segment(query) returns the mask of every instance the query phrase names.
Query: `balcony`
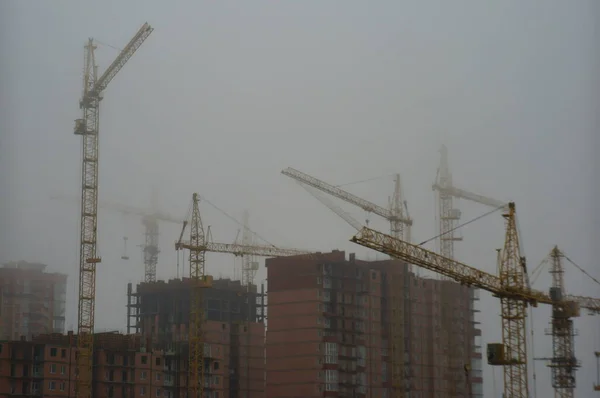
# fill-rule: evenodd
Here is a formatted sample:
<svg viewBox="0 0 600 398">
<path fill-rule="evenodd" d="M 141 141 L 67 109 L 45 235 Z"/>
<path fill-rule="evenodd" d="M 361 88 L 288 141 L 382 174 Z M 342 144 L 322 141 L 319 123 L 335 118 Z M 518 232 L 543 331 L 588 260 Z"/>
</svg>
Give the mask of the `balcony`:
<svg viewBox="0 0 600 398">
<path fill-rule="evenodd" d="M 164 386 L 166 387 L 170 387 L 174 386 L 174 378 L 170 375 L 166 375 L 164 379 Z"/>
</svg>

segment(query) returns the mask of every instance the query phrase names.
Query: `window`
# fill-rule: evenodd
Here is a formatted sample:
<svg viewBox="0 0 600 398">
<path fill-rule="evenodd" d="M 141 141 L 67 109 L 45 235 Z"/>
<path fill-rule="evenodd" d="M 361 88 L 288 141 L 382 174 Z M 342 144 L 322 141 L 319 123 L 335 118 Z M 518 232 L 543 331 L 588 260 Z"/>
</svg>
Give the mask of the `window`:
<svg viewBox="0 0 600 398">
<path fill-rule="evenodd" d="M 145 392 L 145 387 L 143 386 L 141 387 L 140 388 L 140 395 L 143 396 L 144 396 L 146 391 Z"/>
<path fill-rule="evenodd" d="M 218 370 L 220 365 L 218 361 L 215 361 L 213 365 L 214 370 Z"/>
<path fill-rule="evenodd" d="M 66 386 L 65 382 L 61 382 L 60 385 L 60 391 L 65 391 L 65 386 Z"/>
<path fill-rule="evenodd" d="M 161 389 L 159 388 L 157 388 L 156 391 L 156 397 L 160 397 L 161 393 Z"/>
<path fill-rule="evenodd" d="M 57 348 L 51 348 L 50 351 L 50 356 L 52 357 L 56 357 L 57 355 Z"/>
<path fill-rule="evenodd" d="M 366 354 L 366 347 L 361 345 L 362 346 L 358 346 L 358 366 L 365 366 Z M 355 353 L 355 349 L 353 346 L 352 351 L 352 355 L 353 357 Z"/>
<path fill-rule="evenodd" d="M 160 373 L 156 373 L 155 375 L 155 379 L 156 381 L 160 381 L 161 377 L 161 374 Z"/>
<path fill-rule="evenodd" d="M 156 366 L 160 366 L 161 362 L 160 358 L 156 358 L 155 361 Z"/>
<path fill-rule="evenodd" d="M 66 349 L 61 349 L 61 358 L 66 358 Z"/>
<path fill-rule="evenodd" d="M 49 390 L 53 391 L 54 389 L 55 391 L 55 383 L 54 381 L 50 381 L 49 384 Z"/>
<path fill-rule="evenodd" d="M 321 277 L 317 277 L 317 283 L 318 285 L 322 284 L 322 279 Z"/>
<path fill-rule="evenodd" d="M 50 367 L 50 373 L 52 374 L 56 373 L 56 364 L 51 364 Z"/>
<path fill-rule="evenodd" d="M 336 364 L 338 361 L 338 347 L 336 343 L 330 342 L 326 342 L 325 345 L 325 363 L 330 364 Z"/>
<path fill-rule="evenodd" d="M 147 364 L 147 359 L 148 359 L 146 355 L 142 355 L 144 356 L 141 356 L 141 363 L 143 364 Z"/>
<path fill-rule="evenodd" d="M 329 369 L 325 371 L 325 390 L 328 391 L 337 391 L 338 389 L 338 371 Z"/>
<path fill-rule="evenodd" d="M 61 365 L 61 373 L 63 376 L 66 372 L 66 367 L 65 365 Z"/>
<path fill-rule="evenodd" d="M 141 380 L 145 380 L 146 378 L 146 371 L 142 371 L 140 377 Z"/>
</svg>

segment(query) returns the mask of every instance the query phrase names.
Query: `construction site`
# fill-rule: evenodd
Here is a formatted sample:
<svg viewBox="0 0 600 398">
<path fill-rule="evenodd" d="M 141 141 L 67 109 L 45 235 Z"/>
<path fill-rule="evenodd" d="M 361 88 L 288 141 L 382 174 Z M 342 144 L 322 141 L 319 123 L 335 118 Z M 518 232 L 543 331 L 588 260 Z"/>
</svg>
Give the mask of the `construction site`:
<svg viewBox="0 0 600 398">
<path fill-rule="evenodd" d="M 280 172 L 299 185 L 332 212 L 356 230 L 354 236 L 339 236 L 339 241 L 348 241 L 381 255 L 374 260 L 361 259 L 354 253 L 329 248 L 321 251 L 259 243 L 245 215 L 239 242 L 215 242 L 201 215 L 202 194 L 193 192 L 180 200 L 189 204 L 188 215 L 178 218 L 159 211 L 150 212 L 128 205 L 99 202 L 99 101 L 111 101 L 108 86 L 154 30 L 146 22 L 101 75 L 95 61 L 96 44 L 92 38 L 86 43 L 81 117 L 75 121 L 74 133 L 82 139 L 80 199 L 59 195 L 52 198 L 80 204 L 77 329 L 68 331 L 65 325 L 65 274 L 44 273 L 44 264 L 13 263 L 0 268 L 0 396 L 21 397 L 133 398 L 144 397 L 195 398 L 298 398 L 321 397 L 394 398 L 484 398 L 484 366 L 501 368 L 504 398 L 532 398 L 531 368 L 535 360 L 544 360 L 557 398 L 575 397 L 576 389 L 591 397 L 600 392 L 600 381 L 594 386 L 577 384 L 578 356 L 600 356 L 600 352 L 575 353 L 575 318 L 600 314 L 600 298 L 588 297 L 565 285 L 564 274 L 569 264 L 590 276 L 553 242 L 541 266 L 532 270 L 522 252 L 516 203 L 484 196 L 453 185 L 447 148 L 442 146 L 433 190 L 436 196 L 436 236 L 419 244 L 412 236 L 413 223 L 399 174 L 395 174 L 388 205 L 379 205 L 291 167 Z M 139 282 L 113 287 L 127 292 L 125 332 L 98 332 L 96 321 L 96 273 L 104 272 L 97 248 L 99 215 L 103 209 L 141 217 L 144 230 Z M 495 260 L 498 273 L 491 273 L 456 259 L 455 245 L 464 238 L 456 231 L 477 219 L 463 220 L 456 199 L 486 207 L 486 216 L 504 219 L 504 238 Z M 529 320 L 531 308 L 548 305 L 552 311 L 548 332 L 553 351 L 542 358 L 531 357 Z M 159 226 L 163 222 L 179 225 L 180 234 L 168 237 L 185 262 L 168 280 L 157 279 L 157 269 L 168 261 L 159 259 Z M 497 325 L 503 340 L 484 345 L 480 322 L 480 292 L 488 292 L 500 303 Z M 219 253 L 240 259 L 241 265 L 235 278 L 209 274 L 206 253 Z M 389 224 L 389 230 L 381 231 L 359 221 L 336 204 L 339 200 Z M 543 268 L 552 275 L 552 286 L 534 290 L 530 279 Z M 257 281 L 256 274 L 266 268 L 266 280 Z M 436 250 L 425 249 L 424 245 L 435 241 Z M 126 249 L 121 260 L 130 261 Z"/>
</svg>

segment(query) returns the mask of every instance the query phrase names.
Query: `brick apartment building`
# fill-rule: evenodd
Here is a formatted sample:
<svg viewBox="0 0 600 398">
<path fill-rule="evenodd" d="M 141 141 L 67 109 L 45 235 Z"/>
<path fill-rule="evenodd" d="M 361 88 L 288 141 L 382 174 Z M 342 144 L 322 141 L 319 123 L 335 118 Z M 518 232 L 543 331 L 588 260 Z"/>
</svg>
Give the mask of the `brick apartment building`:
<svg viewBox="0 0 600 398">
<path fill-rule="evenodd" d="M 227 279 L 218 279 L 213 281 L 213 287 L 204 291 L 204 309 L 207 320 L 205 324 L 205 338 L 210 347 L 210 354 L 218 363 L 217 368 L 211 368 L 206 378 L 213 378 L 215 382 L 210 384 L 210 391 L 216 393 L 215 398 L 242 398 L 264 398 L 265 358 L 264 292 L 259 294 L 255 285 L 247 292 L 240 282 Z M 151 341 L 154 347 L 166 350 L 173 358 L 173 369 L 177 369 L 175 365 L 178 359 L 183 360 L 180 367 L 187 361 L 187 351 L 182 350 L 182 344 L 186 341 L 190 310 L 190 284 L 188 278 L 138 284 L 134 294 L 129 287 L 128 309 L 131 329 Z M 172 387 L 177 390 L 177 379 Z"/>
<path fill-rule="evenodd" d="M 0 339 L 12 339 L 17 340 L 22 336 L 30 336 L 45 333 L 65 333 L 65 318 L 66 286 L 67 276 L 63 274 L 45 272 L 46 265 L 21 261 L 4 264 L 0 269 Z"/>
<path fill-rule="evenodd" d="M 178 353 L 169 350 L 149 349 L 152 344 L 139 336 L 114 333 L 102 333 L 95 336 L 93 383 L 93 396 L 97 398 L 107 398 L 186 397 L 187 376 L 187 356 L 178 360 Z M 75 374 L 76 336 L 70 333 L 66 335 L 55 334 L 39 336 L 30 341 L 25 340 L 4 342 L 0 342 L 0 396 L 75 397 Z M 219 398 L 228 397 L 224 383 L 226 371 L 226 361 L 219 345 L 207 344 L 205 348 L 205 367 L 210 369 L 205 380 L 205 390 L 209 398 Z"/>
<path fill-rule="evenodd" d="M 481 348 L 477 338 L 480 334 L 473 317 L 475 296 L 472 290 L 452 282 L 420 278 L 408 271 L 406 264 L 395 260 L 369 262 L 356 260 L 352 253 L 347 261 L 344 252 L 335 251 L 314 256 L 300 256 L 268 259 L 266 263 L 268 272 L 268 325 L 266 351 L 266 398 L 279 398 L 332 396 L 357 397 L 391 397 L 390 320 L 392 303 L 403 312 L 405 385 L 412 398 L 466 397 L 470 393 L 473 398 L 482 397 Z M 467 363 L 472 367 L 469 377 L 471 392 L 465 378 L 464 367 Z"/>
</svg>

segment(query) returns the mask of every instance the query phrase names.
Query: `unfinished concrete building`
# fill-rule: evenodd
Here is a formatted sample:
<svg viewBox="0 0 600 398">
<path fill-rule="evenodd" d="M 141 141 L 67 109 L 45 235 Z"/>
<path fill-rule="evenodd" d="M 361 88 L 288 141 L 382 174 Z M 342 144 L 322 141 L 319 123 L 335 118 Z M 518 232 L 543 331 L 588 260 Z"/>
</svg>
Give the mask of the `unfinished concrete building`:
<svg viewBox="0 0 600 398">
<path fill-rule="evenodd" d="M 43 264 L 21 261 L 4 264 L 0 269 L 0 339 L 10 339 L 17 340 L 22 336 L 30 336 L 45 333 L 64 333 L 65 325 L 66 288 L 67 275 L 62 274 L 44 272 L 47 266 Z"/>
<path fill-rule="evenodd" d="M 267 259 L 269 288 L 268 295 L 269 326 L 267 336 L 266 396 L 270 398 L 315 397 L 324 396 L 391 397 L 390 332 L 391 300 L 399 300 L 403 308 L 405 385 L 412 398 L 443 397 L 482 396 L 481 361 L 481 347 L 473 343 L 480 334 L 473 319 L 473 296 L 471 290 L 453 282 L 420 278 L 409 272 L 405 263 L 394 260 L 368 262 L 356 260 L 352 253 L 347 261 L 344 252 L 336 251 L 312 256 Z M 464 365 L 472 366 L 468 382 L 465 378 Z"/>
<path fill-rule="evenodd" d="M 213 281 L 213 287 L 204 291 L 204 301 L 206 320 L 204 324 L 205 352 L 205 379 L 212 381 L 204 387 L 214 397 L 246 398 L 263 397 L 265 368 L 264 347 L 265 330 L 264 319 L 264 288 L 259 293 L 254 285 L 249 292 L 239 282 L 228 279 L 218 279 Z M 188 352 L 185 345 L 189 321 L 191 293 L 189 279 L 185 278 L 138 284 L 135 294 L 128 285 L 128 322 L 131 332 L 136 332 L 152 341 L 154 347 L 165 349 L 170 371 L 176 373 L 187 367 Z M 182 384 L 176 377 L 172 386 L 173 393 L 183 393 Z"/>
</svg>

